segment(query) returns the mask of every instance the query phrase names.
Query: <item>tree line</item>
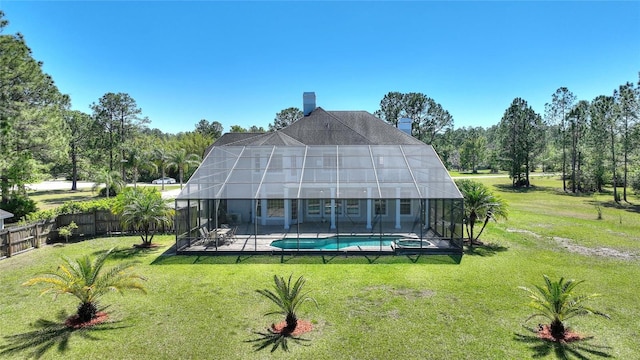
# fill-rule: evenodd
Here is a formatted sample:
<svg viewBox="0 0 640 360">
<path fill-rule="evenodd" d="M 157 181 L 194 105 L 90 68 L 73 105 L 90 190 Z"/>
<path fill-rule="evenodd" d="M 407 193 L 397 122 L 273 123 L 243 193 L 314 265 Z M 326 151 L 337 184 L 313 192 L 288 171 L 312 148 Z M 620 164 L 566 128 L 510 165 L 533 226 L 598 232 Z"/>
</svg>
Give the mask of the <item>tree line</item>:
<svg viewBox="0 0 640 360">
<path fill-rule="evenodd" d="M 183 183 L 191 175 L 208 147 L 222 134 L 223 128 L 219 122 L 210 122 L 205 119 L 200 120 L 193 131 L 169 134 L 148 127 L 150 120 L 145 116 L 133 97 L 125 93 L 107 93 L 89 105 L 90 113 L 70 109 L 71 100 L 69 96 L 61 93 L 50 76 L 43 71 L 41 63 L 33 58 L 32 51 L 21 34 L 3 34 L 8 22 L 0 10 L 0 207 L 15 214 L 14 220 L 18 220 L 21 216 L 35 210 L 35 203 L 28 198 L 26 185 L 46 178 L 64 176 L 72 181 L 72 190 L 76 189 L 78 180 L 100 181 L 106 178 L 118 177 L 120 182 L 136 183 L 140 181 L 148 181 L 159 176 L 173 176 Z"/>
<path fill-rule="evenodd" d="M 380 108 L 373 114 L 396 128 L 401 118 L 410 118 L 412 136 L 434 147 L 448 169 L 476 173 L 481 169 L 488 169 L 492 172 L 506 171 L 511 178 L 513 187 L 530 187 L 529 174 L 535 171 L 556 172 L 561 174 L 563 181 L 563 190 L 571 193 L 602 192 L 605 186 L 612 186 L 615 201 L 628 201 L 627 190 L 631 188 L 640 193 L 640 120 L 640 76 L 637 83 L 627 82 L 612 91 L 610 95 L 600 95 L 590 101 L 580 100 L 566 87 L 561 87 L 552 94 L 543 114 L 539 114 L 522 98 L 515 98 L 497 124 L 489 127 L 468 127 L 454 128 L 454 120 L 451 114 L 432 98 L 422 93 L 389 92 L 380 100 Z M 300 109 L 292 107 L 280 111 L 269 126 L 269 131 L 274 131 L 289 125 L 302 117 Z M 260 132 L 265 129 L 253 127 Z"/>
<path fill-rule="evenodd" d="M 3 34 L 8 22 L 0 10 L 0 208 L 16 213 L 26 213 L 34 205 L 26 196 L 26 185 L 47 177 L 64 175 L 71 179 L 75 190 L 77 180 L 97 180 L 117 176 L 123 181 L 135 184 L 139 181 L 149 181 L 156 177 L 173 176 L 183 182 L 187 180 L 208 148 L 224 131 L 222 123 L 201 119 L 192 131 L 170 134 L 149 127 L 150 120 L 145 116 L 133 97 L 125 93 L 107 93 L 89 105 L 90 113 L 70 109 L 71 97 L 61 93 L 50 76 L 42 71 L 42 63 L 35 60 L 22 34 Z M 529 174 L 534 171 L 558 172 L 562 174 L 564 190 L 573 193 L 600 191 L 606 186 L 613 186 L 614 199 L 627 201 L 627 188 L 632 187 L 640 192 L 640 168 L 638 164 L 640 132 L 638 117 L 640 100 L 640 82 L 622 84 L 607 95 L 601 95 L 592 100 L 579 100 L 565 87 L 559 88 L 550 98 L 543 115 L 536 113 L 523 98 L 515 98 L 498 123 L 487 128 L 471 127 L 454 128 L 454 117 L 437 101 L 423 93 L 390 92 L 382 97 L 379 109 L 373 114 L 396 127 L 400 118 L 411 118 L 411 136 L 435 147 L 447 169 L 476 172 L 480 169 L 509 172 L 514 186 L 530 186 Z M 277 113 L 267 130 L 260 126 L 243 127 L 236 125 L 230 126 L 230 132 L 261 132 L 278 130 L 302 118 L 302 110 L 290 106 Z"/>
</svg>

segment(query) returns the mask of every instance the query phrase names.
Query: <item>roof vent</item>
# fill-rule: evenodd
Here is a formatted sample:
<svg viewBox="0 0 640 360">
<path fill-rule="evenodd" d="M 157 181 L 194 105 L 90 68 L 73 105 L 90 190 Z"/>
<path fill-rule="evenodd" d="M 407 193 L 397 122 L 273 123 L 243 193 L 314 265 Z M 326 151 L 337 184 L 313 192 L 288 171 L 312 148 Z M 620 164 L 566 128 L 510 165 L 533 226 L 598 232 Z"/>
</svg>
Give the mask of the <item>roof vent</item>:
<svg viewBox="0 0 640 360">
<path fill-rule="evenodd" d="M 402 131 L 411 136 L 412 134 L 412 119 L 410 118 L 400 118 L 398 122 L 398 129 Z"/>
<path fill-rule="evenodd" d="M 304 92 L 303 95 L 303 112 L 304 116 L 308 116 L 316 107 L 316 99 L 315 92 Z"/>
</svg>

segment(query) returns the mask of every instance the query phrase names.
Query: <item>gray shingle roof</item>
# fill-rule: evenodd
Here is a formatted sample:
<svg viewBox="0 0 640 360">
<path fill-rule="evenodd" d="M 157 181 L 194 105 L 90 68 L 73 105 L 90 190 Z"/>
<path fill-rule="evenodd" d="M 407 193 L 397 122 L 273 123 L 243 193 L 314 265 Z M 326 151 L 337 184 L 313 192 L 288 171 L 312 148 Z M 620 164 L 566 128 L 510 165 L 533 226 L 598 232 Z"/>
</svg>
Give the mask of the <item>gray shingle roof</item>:
<svg viewBox="0 0 640 360">
<path fill-rule="evenodd" d="M 275 131 L 262 134 L 258 136 L 252 137 L 237 141 L 230 145 L 238 146 L 249 145 L 276 145 L 299 146 L 304 146 L 305 144 L 297 140 L 281 131 Z"/>
<path fill-rule="evenodd" d="M 309 115 L 281 130 L 294 138 L 307 145 L 425 145 L 421 142 L 380 119 L 365 111 L 326 111 L 319 106 Z"/>
<path fill-rule="evenodd" d="M 0 209 L 0 219 L 6 219 L 11 218 L 15 215 L 11 213 L 4 210 Z"/>
<path fill-rule="evenodd" d="M 233 132 L 229 133 L 224 134 L 214 142 L 213 146 L 231 145 L 235 145 L 235 143 L 239 141 L 243 141 L 254 137 L 264 135 L 264 133 L 240 133 Z"/>
<path fill-rule="evenodd" d="M 460 193 L 433 148 L 403 132 L 365 111 L 326 111 L 318 106 L 314 111 L 290 125 L 277 131 L 264 133 L 229 133 L 224 135 L 210 148 L 206 157 L 181 192 L 177 199 L 201 199 L 220 198 L 235 199 L 294 198 L 301 199 L 324 198 L 328 195 L 346 199 L 373 198 L 389 199 L 401 196 L 408 198 L 462 198 Z"/>
<path fill-rule="evenodd" d="M 214 146 L 232 145 L 237 146 L 262 145 L 396 145 L 424 145 L 424 143 L 401 131 L 380 119 L 365 111 L 326 111 L 318 106 L 311 114 L 278 131 L 260 134 L 252 133 L 229 133 L 225 134 L 215 142 Z"/>
</svg>

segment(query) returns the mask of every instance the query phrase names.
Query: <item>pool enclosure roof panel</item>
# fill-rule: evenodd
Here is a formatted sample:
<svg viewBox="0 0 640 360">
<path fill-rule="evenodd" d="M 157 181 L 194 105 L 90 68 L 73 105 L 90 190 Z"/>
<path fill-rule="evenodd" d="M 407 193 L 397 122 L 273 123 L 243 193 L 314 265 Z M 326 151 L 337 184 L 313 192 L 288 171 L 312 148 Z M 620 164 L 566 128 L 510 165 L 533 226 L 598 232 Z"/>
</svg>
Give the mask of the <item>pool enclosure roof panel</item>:
<svg viewBox="0 0 640 360">
<path fill-rule="evenodd" d="M 428 145 L 342 145 L 284 146 L 267 145 L 263 146 L 214 146 L 176 199 L 322 199 L 326 198 L 347 199 L 435 198 L 463 198 L 433 148 Z"/>
</svg>

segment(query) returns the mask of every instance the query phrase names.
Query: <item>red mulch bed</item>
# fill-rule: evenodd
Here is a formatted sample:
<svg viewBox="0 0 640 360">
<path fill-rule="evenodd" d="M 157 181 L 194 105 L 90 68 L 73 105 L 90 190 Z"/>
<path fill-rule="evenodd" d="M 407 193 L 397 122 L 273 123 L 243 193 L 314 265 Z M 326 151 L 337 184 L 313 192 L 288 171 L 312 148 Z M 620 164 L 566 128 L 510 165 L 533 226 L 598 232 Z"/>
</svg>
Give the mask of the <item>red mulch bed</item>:
<svg viewBox="0 0 640 360">
<path fill-rule="evenodd" d="M 312 331 L 313 327 L 309 321 L 298 319 L 296 328 L 291 332 L 286 329 L 286 321 L 283 321 L 277 324 L 271 324 L 271 332 L 278 334 L 297 336 Z"/>
<path fill-rule="evenodd" d="M 97 312 L 96 317 L 87 322 L 83 322 L 79 321 L 77 314 L 70 317 L 66 319 L 65 323 L 64 323 L 67 327 L 75 329 L 80 329 L 90 327 L 99 324 L 103 323 L 108 320 L 108 314 L 104 312 Z"/>
<path fill-rule="evenodd" d="M 560 342 L 568 343 L 582 340 L 584 337 L 577 333 L 569 329 L 566 329 L 564 335 L 564 339 L 558 339 L 554 338 L 551 334 L 550 327 L 547 325 L 545 325 L 540 328 L 537 333 L 538 337 L 542 339 L 547 341 Z"/>
</svg>

